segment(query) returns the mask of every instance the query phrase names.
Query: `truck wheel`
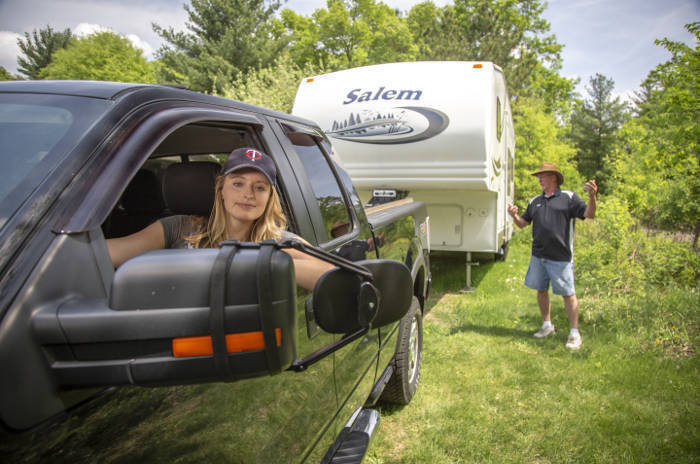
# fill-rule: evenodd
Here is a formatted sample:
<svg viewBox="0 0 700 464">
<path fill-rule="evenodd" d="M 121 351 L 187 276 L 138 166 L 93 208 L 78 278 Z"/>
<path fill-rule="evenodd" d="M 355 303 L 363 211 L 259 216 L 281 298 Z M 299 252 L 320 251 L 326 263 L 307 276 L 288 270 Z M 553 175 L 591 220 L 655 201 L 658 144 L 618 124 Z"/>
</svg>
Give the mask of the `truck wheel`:
<svg viewBox="0 0 700 464">
<path fill-rule="evenodd" d="M 410 402 L 417 389 L 422 361 L 422 346 L 423 336 L 422 315 L 417 297 L 413 297 L 411 307 L 400 323 L 398 338 L 398 347 L 393 359 L 394 371 L 380 398 L 383 402 L 405 405 Z"/>
</svg>

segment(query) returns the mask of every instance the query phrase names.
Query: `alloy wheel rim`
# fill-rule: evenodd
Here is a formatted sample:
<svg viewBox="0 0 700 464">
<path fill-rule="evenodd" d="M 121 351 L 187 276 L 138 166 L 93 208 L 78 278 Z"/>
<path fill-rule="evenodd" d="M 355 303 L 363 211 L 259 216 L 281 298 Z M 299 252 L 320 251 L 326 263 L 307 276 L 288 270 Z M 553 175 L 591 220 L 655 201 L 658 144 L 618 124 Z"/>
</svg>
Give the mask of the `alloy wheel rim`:
<svg viewBox="0 0 700 464">
<path fill-rule="evenodd" d="M 419 328 L 418 316 L 414 316 L 411 322 L 409 337 L 409 378 L 411 383 L 414 381 L 418 371 L 417 369 L 419 356 L 419 333 L 418 326 Z"/>
</svg>

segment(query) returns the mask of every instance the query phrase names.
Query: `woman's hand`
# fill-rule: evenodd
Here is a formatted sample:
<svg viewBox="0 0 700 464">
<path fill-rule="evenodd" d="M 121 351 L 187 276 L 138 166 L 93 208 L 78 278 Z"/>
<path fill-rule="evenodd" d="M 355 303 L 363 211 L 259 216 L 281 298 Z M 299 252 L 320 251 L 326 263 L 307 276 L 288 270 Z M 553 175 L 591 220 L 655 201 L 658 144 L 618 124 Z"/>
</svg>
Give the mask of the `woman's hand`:
<svg viewBox="0 0 700 464">
<path fill-rule="evenodd" d="M 291 256 L 294 262 L 296 279 L 297 284 L 308 290 L 313 291 L 315 285 L 318 279 L 326 272 L 334 268 L 335 266 L 327 262 L 314 257 L 295 249 L 288 248 L 283 250 Z"/>
</svg>

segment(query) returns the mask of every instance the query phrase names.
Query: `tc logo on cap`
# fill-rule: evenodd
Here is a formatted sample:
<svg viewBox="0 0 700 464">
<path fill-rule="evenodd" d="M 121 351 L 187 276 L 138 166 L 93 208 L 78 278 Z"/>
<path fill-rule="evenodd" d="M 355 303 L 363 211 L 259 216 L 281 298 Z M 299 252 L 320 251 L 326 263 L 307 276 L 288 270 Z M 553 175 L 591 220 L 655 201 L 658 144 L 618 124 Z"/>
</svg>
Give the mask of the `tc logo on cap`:
<svg viewBox="0 0 700 464">
<path fill-rule="evenodd" d="M 246 151 L 245 156 L 254 161 L 260 160 L 262 158 L 262 154 L 255 150 L 251 149 Z"/>
</svg>

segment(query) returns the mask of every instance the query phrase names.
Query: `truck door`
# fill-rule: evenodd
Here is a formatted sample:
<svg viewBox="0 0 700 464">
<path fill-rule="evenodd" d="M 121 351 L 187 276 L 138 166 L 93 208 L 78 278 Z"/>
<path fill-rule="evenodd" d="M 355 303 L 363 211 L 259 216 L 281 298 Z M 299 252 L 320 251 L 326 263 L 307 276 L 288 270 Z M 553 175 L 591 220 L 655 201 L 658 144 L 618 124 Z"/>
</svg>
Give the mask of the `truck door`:
<svg viewBox="0 0 700 464">
<path fill-rule="evenodd" d="M 1 275 L 3 285 L 21 285 L 18 295 L 6 310 L 0 332 L 1 366 L 9 381 L 2 384 L 2 420 L 11 433 L 0 430 L 0 452 L 3 462 L 47 461 L 58 462 L 297 462 L 304 457 L 318 463 L 336 436 L 329 432 L 337 405 L 333 374 L 333 358 L 322 359 L 304 372 L 284 371 L 276 375 L 225 382 L 149 387 L 123 386 L 96 392 L 71 388 L 59 389 L 47 374 L 47 363 L 56 360 L 42 357 L 42 346 L 36 346 L 30 319 L 38 310 L 60 312 L 68 299 L 89 299 L 105 306 L 109 300 L 109 286 L 114 273 L 104 240 L 112 233 L 115 215 L 129 214 L 120 193 L 145 169 L 153 175 L 144 177 L 158 182 L 174 163 L 195 173 L 194 164 L 217 164 L 233 149 L 248 145 L 272 155 L 281 173 L 289 173 L 290 167 L 267 127 L 254 114 L 202 107 L 159 108 L 146 105 L 106 134 L 93 134 L 99 150 L 75 177 L 75 186 L 66 189 L 51 214 L 65 223 L 55 235 L 46 227 L 41 236 L 51 242 L 42 246 L 35 261 L 23 259 L 25 281 L 15 282 L 18 273 Z M 301 358 L 332 342 L 331 334 L 307 332 L 305 305 L 310 293 L 299 289 L 297 307 L 297 357 Z M 103 355 L 105 347 L 82 344 L 82 352 L 63 351 L 51 355 L 64 363 L 79 365 Z M 182 176 L 181 190 L 189 200 L 198 185 L 190 174 Z M 297 183 L 279 179 L 286 198 L 300 198 Z M 161 192 L 160 184 L 153 189 L 141 188 L 139 206 L 156 202 L 144 196 L 146 191 Z M 79 183 L 85 171 L 96 177 L 91 185 Z M 129 352 L 114 349 L 114 362 L 120 362 Z M 22 431 L 44 420 L 49 421 L 50 426 Z M 167 359 L 172 356 L 167 345 L 157 355 Z M 110 144 L 97 143 L 117 133 Z M 188 266 L 186 255 L 178 265 Z M 22 418 L 11 422 L 9 416 Z"/>
<path fill-rule="evenodd" d="M 280 140 L 287 151 L 296 155 L 289 157 L 292 168 L 299 182 L 299 186 L 307 200 L 308 215 L 314 225 L 314 236 L 304 236 L 308 241 L 353 261 L 376 257 L 371 244 L 371 234 L 366 223 L 360 223 L 354 211 L 349 194 L 344 188 L 335 166 L 324 147 L 322 137 L 311 128 L 294 123 L 282 124 L 277 125 Z M 335 427 L 342 426 L 353 410 L 363 404 L 373 384 L 376 373 L 376 358 L 378 350 L 378 330 L 373 330 L 365 336 L 334 353 L 336 391 L 340 408 L 345 408 L 339 415 L 340 421 Z M 356 397 L 350 397 L 353 392 L 357 392 Z M 336 341 L 342 336 L 335 336 Z"/>
</svg>

